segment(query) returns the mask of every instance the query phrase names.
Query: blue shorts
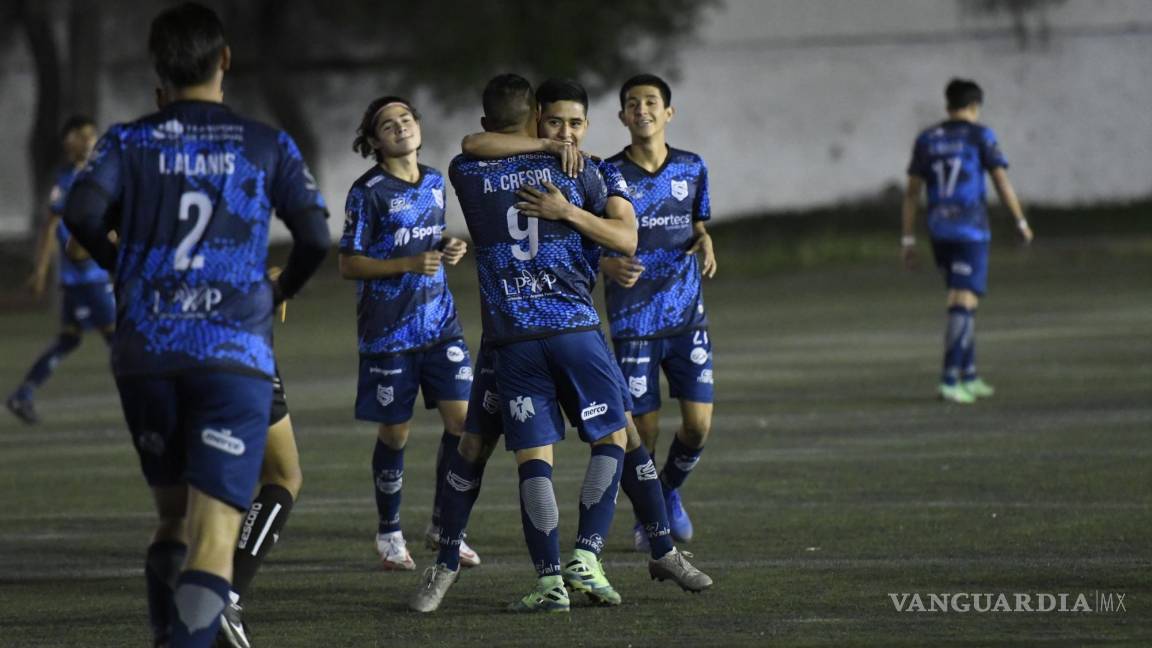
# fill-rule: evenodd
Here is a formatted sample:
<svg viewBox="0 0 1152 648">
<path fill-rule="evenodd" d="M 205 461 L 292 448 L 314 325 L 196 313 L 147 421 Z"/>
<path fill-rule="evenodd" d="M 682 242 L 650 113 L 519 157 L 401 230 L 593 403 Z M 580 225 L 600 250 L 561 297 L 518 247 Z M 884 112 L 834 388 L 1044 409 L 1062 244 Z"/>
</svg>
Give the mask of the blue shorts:
<svg viewBox="0 0 1152 648">
<path fill-rule="evenodd" d="M 669 385 L 669 391 L 672 398 L 702 403 L 713 403 L 714 396 L 712 347 L 707 329 L 696 329 L 661 338 L 614 341 L 616 359 L 627 383 L 627 388 L 633 399 L 633 415 L 640 416 L 660 409 L 660 369 L 662 368 Z"/>
<path fill-rule="evenodd" d="M 266 378 L 223 372 L 207 372 L 164 376 L 124 376 L 116 379 L 124 413 L 147 483 L 154 487 L 188 484 L 241 510 L 247 509 L 259 479 L 266 441 L 273 386 Z"/>
<path fill-rule="evenodd" d="M 559 334 L 545 338 L 512 343 L 494 348 L 494 380 L 499 396 L 497 403 L 507 449 L 514 450 L 550 445 L 564 439 L 565 415 L 579 433 L 582 440 L 593 443 L 625 427 L 625 410 L 619 373 L 615 367 L 603 335 L 595 330 Z"/>
<path fill-rule="evenodd" d="M 426 409 L 435 408 L 440 401 L 467 401 L 473 380 L 473 375 L 468 348 L 463 339 L 455 338 L 420 351 L 368 358 L 361 356 L 355 412 L 355 419 L 390 425 L 406 422 L 411 419 L 418 391 L 422 391 Z"/>
<path fill-rule="evenodd" d="M 970 291 L 981 296 L 986 293 L 988 274 L 989 241 L 966 242 L 956 241 L 933 241 L 932 245 L 936 264 L 945 277 L 946 286 L 950 289 Z"/>
<path fill-rule="evenodd" d="M 62 285 L 63 293 L 61 323 L 63 327 L 74 327 L 81 330 L 109 328 L 115 324 L 116 311 L 113 287 L 110 283 L 89 283 L 91 284 Z"/>
</svg>

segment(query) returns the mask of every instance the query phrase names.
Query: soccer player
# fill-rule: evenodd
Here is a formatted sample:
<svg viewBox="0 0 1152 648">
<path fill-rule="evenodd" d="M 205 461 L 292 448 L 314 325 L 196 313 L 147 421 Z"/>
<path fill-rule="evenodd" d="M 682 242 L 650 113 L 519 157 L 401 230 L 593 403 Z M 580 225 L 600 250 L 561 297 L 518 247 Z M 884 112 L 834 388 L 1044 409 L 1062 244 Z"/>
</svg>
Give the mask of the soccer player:
<svg viewBox="0 0 1152 648">
<path fill-rule="evenodd" d="M 538 131 L 539 138 L 492 132 L 469 135 L 463 142 L 464 152 L 475 157 L 490 158 L 535 152 L 549 152 L 560 157 L 564 165 L 578 155 L 590 122 L 587 117 L 588 97 L 586 90 L 576 81 L 565 79 L 548 79 L 537 88 L 536 95 L 540 113 Z M 648 451 L 642 444 L 629 414 L 627 429 L 628 433 L 622 487 L 632 501 L 640 522 L 637 526 L 638 542 L 648 547 L 652 555 L 650 569 L 654 577 L 670 577 L 687 590 L 697 591 L 708 587 L 712 580 L 689 564 L 675 548 L 669 534 L 669 526 L 663 500 L 663 493 Z M 616 167 L 606 162 L 593 160 L 612 192 L 625 197 L 627 186 Z M 593 245 L 588 251 L 593 270 L 597 267 L 600 248 Z M 629 410 L 633 404 L 626 390 L 623 397 Z"/>
<path fill-rule="evenodd" d="M 590 243 L 629 253 L 635 246 L 635 222 L 631 206 L 623 195 L 611 195 L 602 175 L 591 164 L 575 179 L 566 175 L 552 155 L 532 154 L 487 161 L 459 155 L 450 165 L 450 174 L 476 249 L 485 342 L 492 346 L 499 397 L 484 405 L 501 410 L 507 448 L 516 453 L 524 534 L 538 577 L 536 588 L 510 607 L 519 612 L 568 611 L 570 604 L 564 583 L 606 605 L 619 604 L 620 598 L 604 575 L 599 555 L 611 524 L 623 463 L 626 437 L 623 398 L 590 294 L 594 271 L 585 252 Z M 581 495 L 579 529 L 573 558 L 561 568 L 558 531 L 559 515 L 552 483 L 552 445 L 563 438 L 565 414 L 592 449 Z M 483 94 L 484 130 L 536 136 L 537 108 L 531 85 L 520 76 L 505 73 L 489 81 Z M 455 576 L 449 572 L 438 578 L 449 580 Z M 429 580 L 438 580 L 436 567 Z"/>
<path fill-rule="evenodd" d="M 111 126 L 76 181 L 63 216 L 77 241 L 105 268 L 114 269 L 118 311 L 112 363 L 126 420 L 160 516 L 145 568 L 155 646 L 208 646 L 215 640 L 221 613 L 228 604 L 234 547 L 260 473 L 272 403 L 274 367 L 271 338 L 273 304 L 295 295 L 323 260 L 329 243 L 325 204 L 292 139 L 283 132 L 234 114 L 223 103 L 222 80 L 232 61 L 218 16 L 203 6 L 189 2 L 163 11 L 151 23 L 148 48 L 160 81 L 164 109 L 130 123 Z M 270 211 L 284 221 L 295 240 L 285 271 L 273 282 L 265 274 Z M 117 247 L 105 237 L 110 228 L 120 233 Z"/>
<path fill-rule="evenodd" d="M 908 170 L 908 180 L 902 208 L 903 234 L 901 244 L 905 263 L 910 267 L 915 264 L 915 223 L 923 190 L 927 189 L 927 218 L 936 264 L 944 276 L 947 289 L 947 313 L 943 368 L 938 394 L 946 402 L 969 404 L 980 398 L 993 396 L 995 390 L 978 376 L 975 361 L 975 311 L 987 285 L 990 234 L 985 197 L 985 173 L 990 174 L 997 192 L 1015 220 L 1016 228 L 1025 243 L 1030 243 L 1033 235 L 1006 172 L 1008 162 L 1000 150 L 993 129 L 978 123 L 983 100 L 983 91 L 974 81 L 952 78 L 945 90 L 948 119 L 921 132 L 915 142 Z"/>
<path fill-rule="evenodd" d="M 340 244 L 339 266 L 343 278 L 357 281 L 360 368 L 355 410 L 356 419 L 378 424 L 372 467 L 379 518 L 376 545 L 384 570 L 412 570 L 415 566 L 401 530 L 400 507 L 404 468 L 404 452 L 418 390 L 423 392 L 426 408 L 438 407 L 444 427 L 438 452 L 433 520 L 425 535 L 437 538 L 443 468 L 456 448 L 463 430 L 472 375 L 469 354 L 442 264 L 454 265 L 466 254 L 466 242 L 445 235 L 444 180 L 437 170 L 417 163 L 422 137 L 419 116 L 408 100 L 387 95 L 371 102 L 364 114 L 352 147 L 364 157 L 373 156 L 376 163 L 354 183 L 347 196 L 345 229 Z M 459 548 L 464 565 L 479 565 L 479 556 L 463 541 Z"/>
<path fill-rule="evenodd" d="M 108 273 L 81 253 L 69 254 L 66 249 L 70 235 L 60 216 L 73 181 L 86 162 L 95 144 L 97 135 L 94 120 L 77 114 L 66 121 L 61 131 L 62 145 L 68 164 L 59 171 L 49 199 L 49 214 L 42 224 L 35 259 L 35 268 L 29 282 L 37 296 L 43 293 L 55 247 L 59 248 L 59 273 L 62 290 L 61 327 L 56 339 L 36 360 L 20 384 L 6 399 L 6 405 L 10 412 L 28 424 L 36 424 L 39 419 L 34 403 L 35 390 L 49 378 L 59 362 L 80 345 L 85 330 L 97 329 L 107 342 L 111 339 L 115 320 L 115 303 Z"/>
<path fill-rule="evenodd" d="M 631 145 L 606 161 L 618 167 L 630 187 L 639 223 L 636 255 L 607 254 L 602 261 L 608 316 L 617 359 L 635 403 L 633 414 L 641 439 L 654 455 L 659 432 L 660 370 L 669 382 L 670 396 L 679 399 L 682 424 L 671 443 L 660 476 L 673 539 L 685 543 L 693 537 L 693 525 L 682 504 L 679 489 L 696 466 L 710 434 L 714 400 L 712 351 L 700 277 L 714 277 L 717 266 L 711 238 L 704 226 L 711 216 L 707 167 L 698 155 L 666 145 L 666 130 L 675 113 L 668 84 L 656 75 L 642 74 L 626 80 L 620 91 L 620 119 L 631 134 Z M 636 529 L 637 548 L 642 550 L 645 537 Z"/>
</svg>

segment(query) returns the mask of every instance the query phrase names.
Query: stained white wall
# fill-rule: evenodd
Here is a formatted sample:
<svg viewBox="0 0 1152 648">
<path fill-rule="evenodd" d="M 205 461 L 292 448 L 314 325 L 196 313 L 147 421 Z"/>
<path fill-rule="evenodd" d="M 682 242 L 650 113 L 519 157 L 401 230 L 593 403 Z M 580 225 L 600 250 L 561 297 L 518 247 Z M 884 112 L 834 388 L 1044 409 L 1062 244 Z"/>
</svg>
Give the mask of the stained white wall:
<svg viewBox="0 0 1152 648">
<path fill-rule="evenodd" d="M 710 165 L 716 216 L 721 219 L 769 210 L 827 205 L 872 195 L 901 180 L 915 132 L 943 116 L 943 86 L 950 76 L 974 77 L 986 91 L 985 121 L 997 130 L 1019 193 L 1025 200 L 1064 205 L 1146 198 L 1152 193 L 1152 3 L 1145 0 L 1069 0 L 1027 20 L 1030 33 L 1037 40 L 1042 20 L 1048 24 L 1049 41 L 1021 48 L 1011 31 L 1008 16 L 974 16 L 955 0 L 727 0 L 722 10 L 709 16 L 697 41 L 681 47 L 682 75 L 673 85 L 673 103 L 678 112 L 669 132 L 672 144 L 699 152 Z M 32 110 L 34 76 L 22 47 L 9 45 L 3 60 L 0 90 L 0 236 L 22 230 L 29 202 L 24 143 Z M 367 98 L 396 89 L 352 86 L 335 102 L 331 93 L 309 107 L 323 146 L 317 162 L 326 195 L 338 217 L 348 187 L 367 165 L 350 151 L 351 136 Z M 479 128 L 479 109 L 449 113 L 426 104 L 424 162 L 444 169 L 462 136 Z M 612 154 L 626 143 L 627 132 L 616 122 L 617 100 L 609 96 L 593 103 L 587 149 L 600 154 Z M 105 92 L 102 114 L 109 119 L 126 119 L 149 109 L 149 94 L 128 97 Z M 457 211 L 452 211 L 450 229 L 463 229 Z M 333 217 L 334 232 L 343 219 Z"/>
</svg>

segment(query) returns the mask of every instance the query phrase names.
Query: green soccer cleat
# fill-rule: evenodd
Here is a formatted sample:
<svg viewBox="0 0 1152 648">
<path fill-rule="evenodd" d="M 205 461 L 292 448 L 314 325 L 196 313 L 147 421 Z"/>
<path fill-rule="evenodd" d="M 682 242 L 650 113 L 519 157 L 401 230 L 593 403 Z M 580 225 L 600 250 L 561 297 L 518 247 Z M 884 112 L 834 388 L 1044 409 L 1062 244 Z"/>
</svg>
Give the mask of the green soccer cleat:
<svg viewBox="0 0 1152 648">
<path fill-rule="evenodd" d="M 584 593 L 594 604 L 604 606 L 613 606 L 621 604 L 621 598 L 608 581 L 604 573 L 602 563 L 596 555 L 586 550 L 578 549 L 574 551 L 573 558 L 562 568 L 562 576 L 565 584 L 570 591 Z"/>
<path fill-rule="evenodd" d="M 970 380 L 966 380 L 961 383 L 964 390 L 975 398 L 986 398 L 995 395 L 995 388 L 979 378 Z"/>
<path fill-rule="evenodd" d="M 539 578 L 535 589 L 519 600 L 510 605 L 508 611 L 520 613 L 549 612 L 569 612 L 570 608 L 569 596 L 560 577 L 553 576 Z"/>
<path fill-rule="evenodd" d="M 971 404 L 975 402 L 975 398 L 972 394 L 959 384 L 950 385 L 942 383 L 938 389 L 939 398 L 946 402 L 961 404 Z"/>
</svg>

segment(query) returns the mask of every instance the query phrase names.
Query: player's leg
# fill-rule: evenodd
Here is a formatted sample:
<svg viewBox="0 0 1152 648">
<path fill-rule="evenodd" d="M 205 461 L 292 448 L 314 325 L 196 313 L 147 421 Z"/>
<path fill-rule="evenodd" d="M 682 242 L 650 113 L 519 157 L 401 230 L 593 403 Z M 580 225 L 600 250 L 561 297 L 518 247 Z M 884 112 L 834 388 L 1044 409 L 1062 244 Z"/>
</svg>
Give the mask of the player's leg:
<svg viewBox="0 0 1152 648">
<path fill-rule="evenodd" d="M 155 646 L 166 646 L 171 637 L 171 628 L 176 616 L 174 593 L 178 577 L 183 567 L 187 550 L 187 536 L 185 526 L 187 499 L 187 489 L 183 484 L 170 486 L 152 487 L 153 500 L 159 520 L 146 554 L 144 569 L 146 585 L 149 619 Z"/>
<path fill-rule="evenodd" d="M 495 373 L 502 425 L 506 436 L 506 447 L 516 453 L 523 532 L 538 579 L 534 589 L 509 608 L 516 612 L 565 611 L 569 610 L 569 600 L 560 575 L 559 516 L 552 479 L 553 445 L 563 439 L 565 429 L 545 340 L 532 340 L 500 346 L 493 353 Z"/>
<path fill-rule="evenodd" d="M 648 340 L 615 340 L 614 344 L 615 358 L 626 382 L 627 388 L 633 402 L 632 416 L 639 435 L 649 453 L 655 456 L 655 449 L 659 434 L 660 384 L 660 367 L 662 346 L 660 341 Z"/>
<path fill-rule="evenodd" d="M 419 386 L 418 365 L 414 354 L 398 354 L 380 358 L 361 358 L 355 414 L 357 420 L 374 422 L 378 424 L 372 459 L 372 475 L 379 522 L 376 535 L 376 547 L 384 570 L 411 570 L 416 567 L 407 548 L 400 524 L 400 510 L 404 468 L 404 453 L 409 433 L 409 425 Z"/>
<path fill-rule="evenodd" d="M 260 475 L 260 489 L 244 517 L 233 557 L 234 572 L 229 604 L 222 616 L 220 633 L 217 642 L 220 647 L 250 648 L 249 630 L 243 619 L 242 597 L 246 596 L 250 584 L 264 560 L 278 542 L 302 486 L 303 476 L 282 380 L 277 370 L 273 385 L 273 395 L 267 442 Z"/>
<path fill-rule="evenodd" d="M 186 523 L 189 544 L 187 561 L 178 581 L 175 596 L 178 617 L 173 625 L 172 647 L 210 646 L 216 639 L 221 614 L 228 603 L 233 573 L 233 556 L 244 513 L 249 507 L 258 479 L 265 448 L 272 395 L 272 384 L 268 380 L 236 374 L 214 373 L 210 374 L 192 374 L 178 378 L 179 396 L 185 404 L 184 424 L 187 462 L 185 474 L 189 489 Z"/>
<path fill-rule="evenodd" d="M 65 292 L 64 321 L 60 331 L 55 340 L 37 357 L 19 385 L 6 399 L 6 405 L 11 413 L 26 423 L 33 424 L 38 422 L 39 418 L 34 405 L 35 391 L 49 379 L 57 365 L 80 345 L 82 340 L 81 328 L 72 314 L 75 299 L 68 296 L 70 291 L 66 287 Z"/>
<path fill-rule="evenodd" d="M 473 373 L 467 346 L 463 339 L 455 339 L 439 345 L 423 353 L 420 368 L 420 383 L 426 406 L 438 408 L 443 424 L 443 430 L 437 452 L 432 520 L 425 530 L 425 543 L 428 548 L 438 551 L 441 520 L 442 502 L 448 465 L 457 451 L 464 430 L 473 377 Z M 461 537 L 459 544 L 462 563 L 469 567 L 480 565 L 480 557 Z"/>
<path fill-rule="evenodd" d="M 960 384 L 960 376 L 964 357 L 971 342 L 972 309 L 974 305 L 975 296 L 968 288 L 967 278 L 971 273 L 972 268 L 962 253 L 962 244 L 945 241 L 933 241 L 933 249 L 936 263 L 943 275 L 948 289 L 946 302 L 947 314 L 944 339 L 944 347 L 941 376 L 938 391 L 939 397 L 944 401 L 963 404 L 973 403 L 974 399 Z"/>
<path fill-rule="evenodd" d="M 666 350 L 663 365 L 669 384 L 670 397 L 679 399 L 682 424 L 670 445 L 660 476 L 665 495 L 673 538 L 680 542 L 690 541 L 694 532 L 692 523 L 683 506 L 679 490 L 698 463 L 711 430 L 714 395 L 712 348 L 709 334 L 706 328 L 682 333 L 665 339 Z"/>
<path fill-rule="evenodd" d="M 967 343 L 964 347 L 960 360 L 960 385 L 974 398 L 991 397 L 995 391 L 993 387 L 981 379 L 977 372 L 975 359 L 976 337 L 975 319 L 979 298 L 986 292 L 988 271 L 988 242 L 973 242 L 962 244 L 963 255 L 971 271 L 964 279 L 964 290 L 956 290 L 955 304 L 968 310 Z"/>
</svg>

